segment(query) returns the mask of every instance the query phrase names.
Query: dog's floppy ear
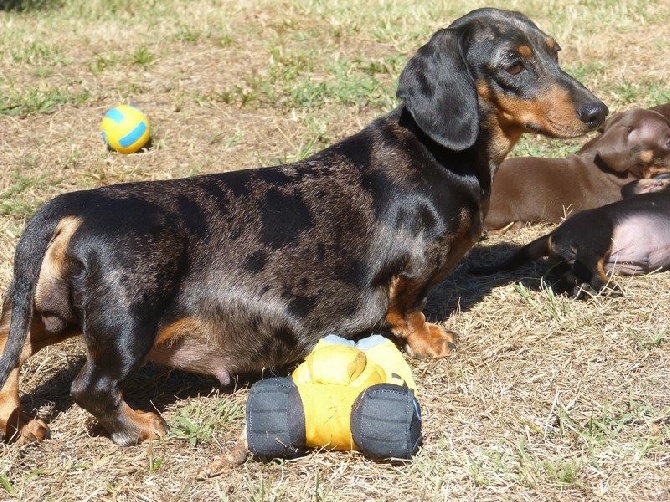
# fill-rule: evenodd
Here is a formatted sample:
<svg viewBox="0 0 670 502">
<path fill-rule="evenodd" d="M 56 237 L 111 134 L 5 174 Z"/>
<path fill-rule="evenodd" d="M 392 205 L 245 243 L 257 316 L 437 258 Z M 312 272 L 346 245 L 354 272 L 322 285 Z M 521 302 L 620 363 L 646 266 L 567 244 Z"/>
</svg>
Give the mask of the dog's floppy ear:
<svg viewBox="0 0 670 502">
<path fill-rule="evenodd" d="M 630 170 L 631 166 L 631 154 L 627 139 L 630 129 L 620 122 L 624 114 L 615 114 L 607 123 L 604 128 L 603 134 L 597 138 L 597 142 L 593 145 L 599 160 L 605 164 L 609 169 L 622 172 Z"/>
<path fill-rule="evenodd" d="M 459 31 L 448 29 L 443 29 L 434 34 L 430 41 L 420 49 L 410 60 L 400 76 L 398 85 L 397 96 L 404 100 L 405 105 L 418 125 L 431 139 L 448 148 L 456 150 L 462 150 L 473 145 L 479 133 L 479 117 L 478 102 L 474 79 L 470 75 L 461 50 Z"/>
</svg>

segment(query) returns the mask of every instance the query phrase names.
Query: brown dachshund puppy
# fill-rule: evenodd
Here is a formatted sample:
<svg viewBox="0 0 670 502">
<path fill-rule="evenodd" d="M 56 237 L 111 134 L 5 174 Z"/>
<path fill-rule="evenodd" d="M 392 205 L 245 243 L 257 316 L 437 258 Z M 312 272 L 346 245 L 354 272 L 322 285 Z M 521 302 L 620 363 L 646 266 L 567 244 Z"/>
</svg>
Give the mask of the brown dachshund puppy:
<svg viewBox="0 0 670 502">
<path fill-rule="evenodd" d="M 155 413 L 132 410 L 123 399 L 123 384 L 147 359 L 185 370 L 216 376 L 225 385 L 233 373 L 252 372 L 301 360 L 321 337 L 333 332 L 349 338 L 373 330 L 388 330 L 416 356 L 444 357 L 453 349 L 454 334 L 426 321 L 422 311 L 429 289 L 443 280 L 480 236 L 494 171 L 525 130 L 557 137 L 575 137 L 597 128 L 606 118 L 607 107 L 558 66 L 558 44 L 521 13 L 481 8 L 439 31 L 412 57 L 400 76 L 397 93 L 403 104 L 355 134 L 305 160 L 289 165 L 164 181 L 125 184 L 60 195 L 40 208 L 28 224 L 17 246 L 13 282 L 6 297 L 0 322 L 0 386 L 0 432 L 27 441 L 47 437 L 47 425 L 19 412 L 19 366 L 41 348 L 75 335 L 84 336 L 88 359 L 70 387 L 74 401 L 93 414 L 118 445 L 127 445 L 165 434 L 165 422 Z"/>
<path fill-rule="evenodd" d="M 623 275 L 640 275 L 670 267 L 670 195 L 666 193 L 652 193 L 634 197 L 576 214 L 566 220 L 552 232 L 537 239 L 520 249 L 501 263 L 488 266 L 471 267 L 470 272 L 478 274 L 488 274 L 504 270 L 510 270 L 542 257 L 547 257 L 553 266 L 552 275 L 558 275 L 565 287 L 571 288 L 574 296 L 581 297 L 585 293 L 594 294 L 608 289 L 618 293 L 621 289 L 609 279 L 608 274 L 615 273 Z"/>
<path fill-rule="evenodd" d="M 558 222 L 569 213 L 597 207 L 619 200 L 624 196 L 647 190 L 649 182 L 639 180 L 670 172 L 670 122 L 654 110 L 634 109 L 613 115 L 606 123 L 602 134 L 590 141 L 576 154 L 563 158 L 511 158 L 504 161 L 494 178 L 489 211 L 484 220 L 485 230 L 497 230 L 510 225 L 518 226 L 526 222 Z"/>
</svg>

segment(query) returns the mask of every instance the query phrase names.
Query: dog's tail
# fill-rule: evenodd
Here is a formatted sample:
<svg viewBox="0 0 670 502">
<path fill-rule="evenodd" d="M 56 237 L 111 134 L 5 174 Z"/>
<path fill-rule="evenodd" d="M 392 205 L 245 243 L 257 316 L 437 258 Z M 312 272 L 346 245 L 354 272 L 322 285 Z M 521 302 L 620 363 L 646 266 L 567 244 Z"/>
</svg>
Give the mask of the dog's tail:
<svg viewBox="0 0 670 502">
<path fill-rule="evenodd" d="M 469 272 L 476 275 L 486 275 L 501 271 L 511 270 L 519 267 L 525 264 L 545 256 L 549 256 L 551 252 L 551 234 L 547 234 L 533 241 L 520 249 L 504 261 L 500 263 L 486 266 L 470 267 Z"/>
<path fill-rule="evenodd" d="M 5 302 L 5 307 L 11 306 L 9 331 L 7 340 L 0 361 L 0 389 L 4 386 L 9 374 L 17 365 L 23 347 L 29 333 L 33 312 L 33 305 L 36 286 L 44 256 L 60 219 L 44 206 L 29 222 L 17 246 L 14 265 L 14 282 L 7 294 L 11 295 L 9 302 Z"/>
</svg>

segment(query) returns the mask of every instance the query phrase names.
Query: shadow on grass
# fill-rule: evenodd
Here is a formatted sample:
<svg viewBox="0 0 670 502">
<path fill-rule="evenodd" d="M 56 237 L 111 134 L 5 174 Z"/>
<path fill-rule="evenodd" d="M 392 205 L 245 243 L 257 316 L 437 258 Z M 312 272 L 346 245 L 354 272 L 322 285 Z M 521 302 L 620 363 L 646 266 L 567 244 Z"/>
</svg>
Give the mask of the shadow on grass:
<svg viewBox="0 0 670 502">
<path fill-rule="evenodd" d="M 542 279 L 547 271 L 547 267 L 541 263 L 530 263 L 515 270 L 500 272 L 489 275 L 475 275 L 468 272 L 470 266 L 495 263 L 501 262 L 523 246 L 503 243 L 491 245 L 476 245 L 460 263 L 456 269 L 440 284 L 431 291 L 428 297 L 427 305 L 424 311 L 428 319 L 434 322 L 442 321 L 457 310 L 468 311 L 490 293 L 494 288 L 517 281 L 530 291 L 537 291 L 546 286 Z"/>
<path fill-rule="evenodd" d="M 229 386 L 222 386 L 216 378 L 182 371 L 151 363 L 148 363 L 131 376 L 124 385 L 124 398 L 130 407 L 139 410 L 147 411 L 156 410 L 162 415 L 177 401 L 204 396 L 217 392 L 222 395 L 231 394 L 236 390 L 246 388 L 259 379 L 260 375 L 240 375 L 235 377 Z M 86 361 L 83 355 L 71 359 L 68 365 L 57 370 L 34 388 L 21 397 L 22 410 L 30 416 L 38 416 L 48 423 L 52 421 L 59 415 L 66 412 L 75 404 L 70 394 L 70 386 Z M 90 435 L 97 436 L 109 436 L 91 415 L 86 425 Z M 288 375 L 292 367 L 287 367 L 262 375 L 266 377 Z"/>
<path fill-rule="evenodd" d="M 0 11 L 29 11 L 44 10 L 58 8 L 62 6 L 62 0 L 0 0 Z"/>
</svg>

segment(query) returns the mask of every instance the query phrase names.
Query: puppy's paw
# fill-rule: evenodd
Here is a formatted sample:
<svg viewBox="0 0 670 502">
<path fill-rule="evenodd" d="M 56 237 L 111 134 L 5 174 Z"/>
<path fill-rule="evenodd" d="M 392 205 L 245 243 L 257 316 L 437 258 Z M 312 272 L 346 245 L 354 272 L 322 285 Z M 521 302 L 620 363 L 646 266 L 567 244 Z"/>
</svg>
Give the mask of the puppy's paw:
<svg viewBox="0 0 670 502">
<path fill-rule="evenodd" d="M 615 283 L 611 281 L 603 285 L 598 284 L 594 287 L 593 285 L 587 283 L 583 283 L 575 285 L 572 291 L 572 295 L 575 299 L 584 300 L 598 296 L 617 297 L 623 296 L 623 290 Z"/>
<path fill-rule="evenodd" d="M 145 440 L 150 440 L 159 439 L 168 433 L 169 427 L 163 418 L 156 413 L 152 412 L 137 411 L 124 406 L 125 413 L 118 429 L 110 431 L 110 436 L 113 442 L 120 446 L 128 446 L 137 444 Z"/>
</svg>

